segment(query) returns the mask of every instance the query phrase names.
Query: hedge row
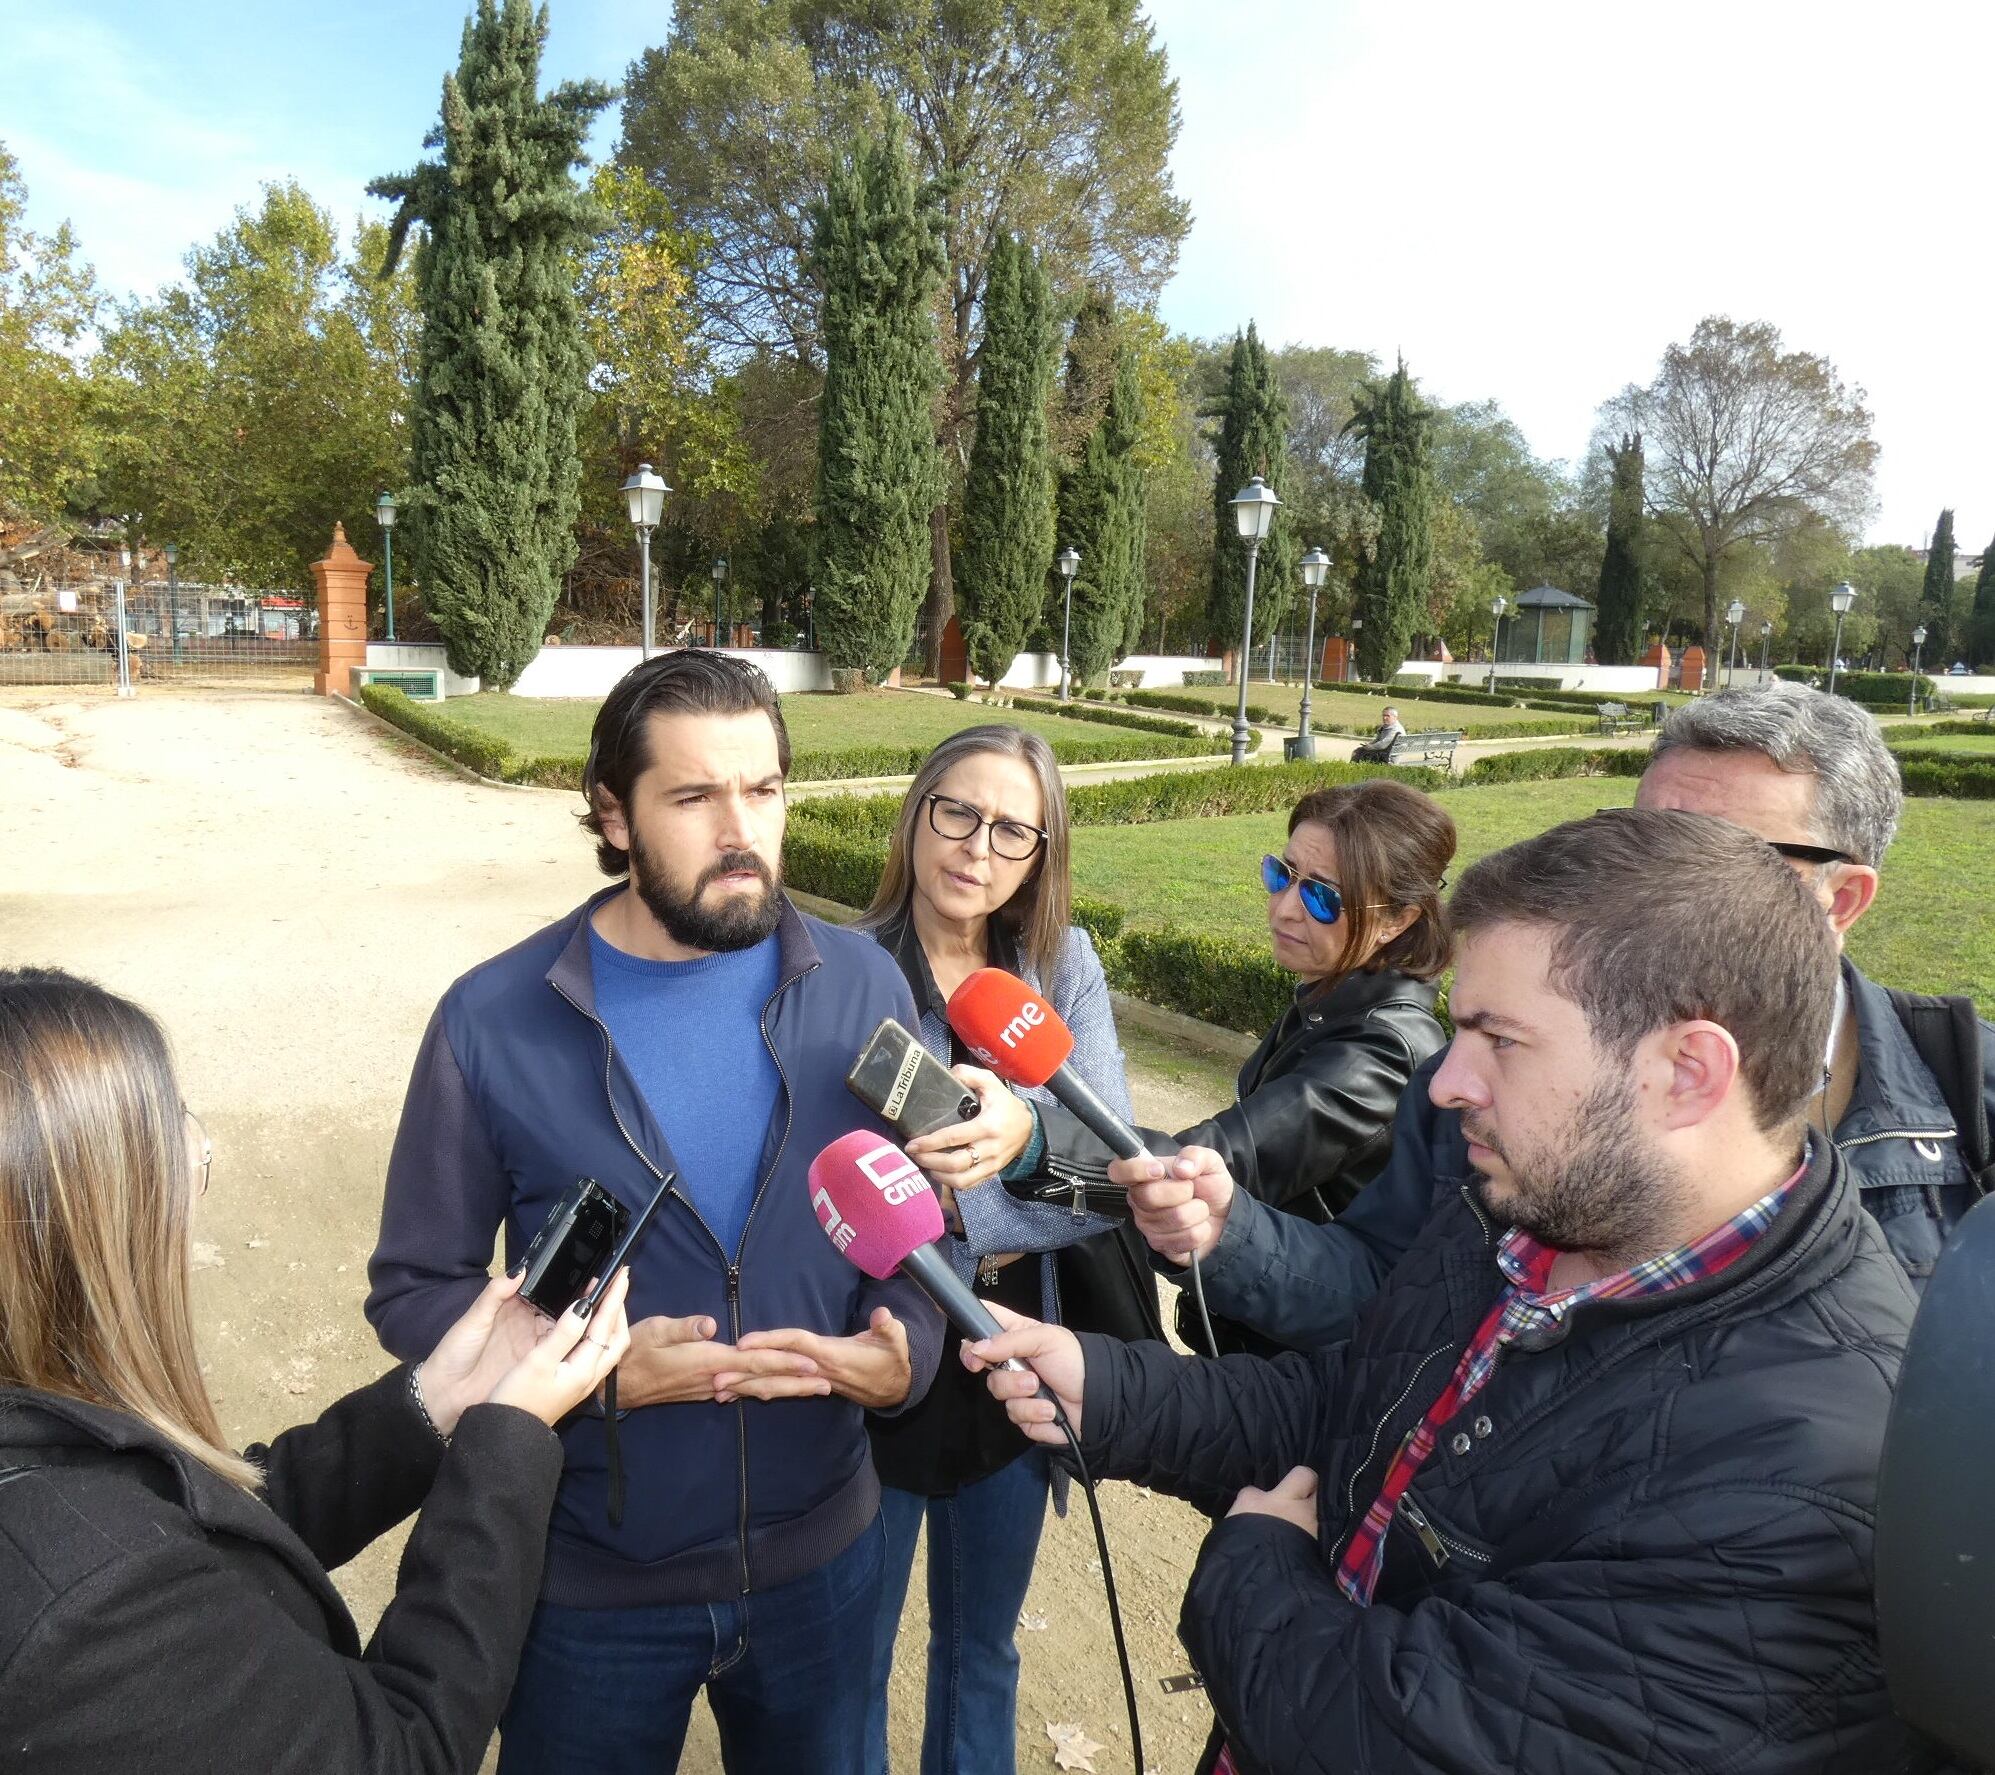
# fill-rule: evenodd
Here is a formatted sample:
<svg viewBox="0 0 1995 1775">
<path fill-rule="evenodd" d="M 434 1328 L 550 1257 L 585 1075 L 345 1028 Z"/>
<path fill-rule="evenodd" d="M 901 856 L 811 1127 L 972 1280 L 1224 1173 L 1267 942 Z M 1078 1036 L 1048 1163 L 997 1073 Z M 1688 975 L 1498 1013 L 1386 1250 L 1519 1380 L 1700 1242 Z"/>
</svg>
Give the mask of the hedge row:
<svg viewBox="0 0 1995 1775">
<path fill-rule="evenodd" d="M 366 684 L 360 690 L 359 701 L 375 715 L 487 779 L 549 787 L 579 787 L 584 759 L 518 752 L 507 742 L 450 720 L 433 706 L 416 703 L 394 686 Z"/>
<path fill-rule="evenodd" d="M 1230 742 L 1225 735 L 1216 735 L 1192 723 L 1139 714 L 1127 709 L 1105 705 L 1102 699 L 1061 703 L 1054 698 L 1000 692 L 996 699 L 987 694 L 983 701 L 997 701 L 1000 706 L 1024 707 L 1060 718 L 1099 723 L 1140 732 L 1197 741 L 1206 752 L 1228 751 Z"/>
<path fill-rule="evenodd" d="M 1944 755 L 1920 755 L 1901 752 L 1899 758 L 1901 776 L 1906 793 L 1911 796 L 1965 799 L 1995 799 L 1995 761 Z"/>
<path fill-rule="evenodd" d="M 1293 1000 L 1295 978 L 1277 965 L 1265 944 L 1200 932 L 1139 930 L 1128 932 L 1103 950 L 1104 969 L 1112 986 L 1146 1001 L 1228 1029 L 1256 1035 L 1263 1033 Z"/>
<path fill-rule="evenodd" d="M 1836 675 L 1836 692 L 1853 700 L 1904 708 L 1912 694 L 1914 683 L 1909 674 L 1868 671 L 1839 671 Z M 1774 675 L 1784 680 L 1806 684 L 1814 688 L 1827 688 L 1828 674 L 1825 668 L 1791 664 L 1773 667 Z M 1916 681 L 1920 696 L 1931 697 L 1940 687 L 1933 679 L 1922 674 Z"/>
<path fill-rule="evenodd" d="M 1230 718 L 1234 712 L 1233 707 L 1222 707 L 1220 702 L 1212 697 L 1169 690 L 1136 690 L 1125 693 L 1125 700 L 1132 706 L 1173 711 L 1215 718 Z M 1294 717 L 1286 712 L 1249 701 L 1246 711 L 1249 722 L 1282 727 Z"/>
<path fill-rule="evenodd" d="M 1563 747 L 1490 756 L 1475 762 L 1464 775 L 1464 784 L 1480 785 L 1589 776 L 1641 776 L 1650 760 L 1651 752 L 1640 748 L 1598 749 Z"/>
<path fill-rule="evenodd" d="M 1928 736 L 1940 736 L 1951 735 L 1988 737 L 1995 736 L 1995 722 L 1971 719 L 1936 721 L 1913 730 L 1921 740 Z M 1918 740 L 1910 740 L 1906 743 L 1917 744 Z"/>
</svg>

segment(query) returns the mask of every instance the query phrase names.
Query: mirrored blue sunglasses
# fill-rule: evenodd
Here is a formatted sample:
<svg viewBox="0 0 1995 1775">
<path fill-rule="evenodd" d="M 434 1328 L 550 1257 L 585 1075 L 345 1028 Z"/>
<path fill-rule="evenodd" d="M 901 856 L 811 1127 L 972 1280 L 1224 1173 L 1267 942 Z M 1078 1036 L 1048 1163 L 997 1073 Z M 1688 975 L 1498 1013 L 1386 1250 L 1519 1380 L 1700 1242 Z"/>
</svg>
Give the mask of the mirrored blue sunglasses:
<svg viewBox="0 0 1995 1775">
<path fill-rule="evenodd" d="M 1312 919 L 1325 926 L 1334 925 L 1342 915 L 1343 903 L 1340 891 L 1335 885 L 1312 877 L 1301 876 L 1282 858 L 1268 853 L 1261 858 L 1260 872 L 1264 887 L 1270 895 L 1280 894 L 1292 883 L 1298 883 L 1301 904 Z"/>
</svg>

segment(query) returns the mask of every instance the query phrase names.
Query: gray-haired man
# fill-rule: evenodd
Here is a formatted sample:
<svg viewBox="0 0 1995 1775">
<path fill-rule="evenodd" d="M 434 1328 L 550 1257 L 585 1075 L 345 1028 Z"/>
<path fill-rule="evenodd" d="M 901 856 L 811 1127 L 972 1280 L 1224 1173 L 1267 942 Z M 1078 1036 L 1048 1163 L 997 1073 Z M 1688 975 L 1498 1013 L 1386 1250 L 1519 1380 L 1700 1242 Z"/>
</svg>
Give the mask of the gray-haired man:
<svg viewBox="0 0 1995 1775">
<path fill-rule="evenodd" d="M 1429 1101 L 1433 1061 L 1414 1072 L 1394 1123 L 1394 1150 L 1387 1166 L 1335 1223 L 1321 1226 L 1287 1216 L 1234 1189 L 1224 1172 L 1196 1159 L 1119 1161 L 1109 1175 L 1131 1185 L 1136 1224 L 1156 1251 L 1175 1262 L 1198 1252 L 1212 1308 L 1294 1348 L 1338 1341 L 1417 1234 L 1437 1196 L 1461 1188 L 1471 1172 L 1457 1115 Z M 1873 719 L 1853 703 L 1796 685 L 1775 683 L 1705 697 L 1671 712 L 1637 792 L 1637 806 L 1711 814 L 1763 837 L 1807 877 L 1839 941 L 1870 908 L 1903 804 L 1897 768 Z M 1873 984 L 1844 956 L 1837 1014 L 1809 1120 L 1842 1150 L 1870 1211 L 1916 1287 L 1930 1271 L 1952 1226 L 1995 1180 L 1989 1128 L 1995 1121 L 1995 1033 L 1966 1000 L 1916 1000 Z"/>
</svg>

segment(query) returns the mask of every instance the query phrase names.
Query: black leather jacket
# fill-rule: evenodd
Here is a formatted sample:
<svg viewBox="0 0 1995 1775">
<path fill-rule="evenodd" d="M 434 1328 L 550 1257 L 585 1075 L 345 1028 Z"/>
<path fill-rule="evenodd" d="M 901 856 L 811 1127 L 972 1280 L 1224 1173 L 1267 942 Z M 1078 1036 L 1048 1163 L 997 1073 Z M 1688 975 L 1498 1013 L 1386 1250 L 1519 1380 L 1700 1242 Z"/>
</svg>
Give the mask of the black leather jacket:
<svg viewBox="0 0 1995 1775">
<path fill-rule="evenodd" d="M 1220 1152 L 1239 1187 L 1270 1205 L 1318 1223 L 1333 1219 L 1383 1169 L 1391 1152 L 1394 1111 L 1414 1069 L 1445 1045 L 1445 1033 L 1435 1014 L 1436 986 L 1393 971 L 1349 975 L 1324 994 L 1304 987 L 1240 1070 L 1235 1105 L 1173 1137 L 1140 1128 L 1147 1147 L 1162 1156 L 1192 1144 Z M 1105 1147 L 1063 1109 L 1040 1108 L 1047 1153 L 1027 1187 L 1051 1179 L 1090 1181 L 1102 1177 L 1110 1157 Z M 1266 1352 L 1280 1347 L 1215 1317 L 1220 1349 Z M 1180 1300 L 1179 1331 L 1197 1351 L 1207 1347 Z"/>
</svg>

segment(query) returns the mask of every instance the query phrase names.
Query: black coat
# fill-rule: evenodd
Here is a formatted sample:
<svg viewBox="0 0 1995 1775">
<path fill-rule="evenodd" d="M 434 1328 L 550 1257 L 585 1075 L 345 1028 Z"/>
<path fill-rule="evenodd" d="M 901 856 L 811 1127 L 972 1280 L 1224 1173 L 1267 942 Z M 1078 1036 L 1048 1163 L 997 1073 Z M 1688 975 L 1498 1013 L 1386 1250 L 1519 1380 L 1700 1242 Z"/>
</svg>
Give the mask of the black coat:
<svg viewBox="0 0 1995 1775">
<path fill-rule="evenodd" d="M 130 1775 L 133 1770 L 255 1770 L 260 1775 L 437 1775 L 477 1769 L 508 1695 L 541 1577 L 547 1524 L 562 1464 L 559 1440 L 525 1411 L 488 1405 L 465 1412 L 447 1452 L 423 1423 L 400 1368 L 251 1454 L 267 1471 L 266 1504 L 192 1460 L 134 1417 L 26 1391 L 0 1391 L 0 1765 L 47 1775 Z M 420 1505 L 394 1597 L 364 1655 L 351 1617 L 326 1575 Z"/>
<path fill-rule="evenodd" d="M 1393 1453 L 1439 1392 L 1502 1284 L 1492 1230 L 1466 1194 L 1446 1199 L 1344 1343 L 1322 1352 L 1206 1361 L 1087 1336 L 1083 1438 L 1095 1467 L 1219 1509 L 1242 1485 L 1271 1486 L 1298 1463 L 1319 1471 L 1317 1534 L 1265 1515 L 1227 1518 L 1205 1540 L 1179 1625 L 1245 1775 L 1510 1775 L 1631 1775 L 1635 1771 L 1725 1771 L 1727 1775 L 1872 1775 L 1925 1766 L 1889 1714 L 1870 1589 L 1876 1476 L 1889 1396 L 1913 1313 L 1912 1294 L 1837 1155 L 1818 1154 L 1767 1234 L 1720 1276 L 1656 1297 L 1582 1307 L 1550 1349 L 1505 1352 L 1489 1382 L 1442 1435 L 1390 1530 L 1374 1604 L 1356 1608 L 1333 1582 L 1348 1528 L 1371 1505 Z"/>
</svg>

